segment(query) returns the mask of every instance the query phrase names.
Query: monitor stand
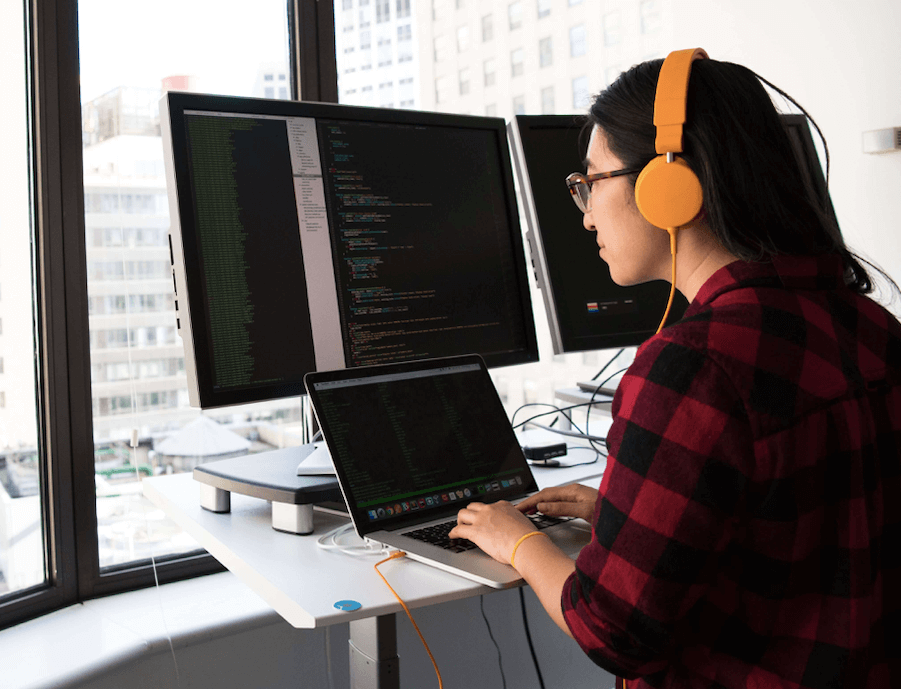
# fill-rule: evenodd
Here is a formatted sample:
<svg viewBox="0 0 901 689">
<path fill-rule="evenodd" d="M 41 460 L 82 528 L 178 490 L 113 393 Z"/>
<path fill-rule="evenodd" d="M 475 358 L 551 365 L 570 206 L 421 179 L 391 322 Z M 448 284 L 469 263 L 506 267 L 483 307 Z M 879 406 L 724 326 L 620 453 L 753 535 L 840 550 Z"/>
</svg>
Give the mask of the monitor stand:
<svg viewBox="0 0 901 689">
<path fill-rule="evenodd" d="M 299 446 L 205 463 L 193 469 L 193 478 L 200 483 L 200 503 L 203 508 L 213 512 L 226 513 L 230 511 L 230 494 L 233 492 L 272 501 L 272 525 L 275 530 L 304 535 L 313 533 L 313 505 L 333 511 L 347 512 L 334 472 L 326 473 L 321 469 L 314 474 L 298 475 L 298 468 L 317 448 L 312 444 Z M 322 465 L 320 453 L 317 465 Z"/>
</svg>

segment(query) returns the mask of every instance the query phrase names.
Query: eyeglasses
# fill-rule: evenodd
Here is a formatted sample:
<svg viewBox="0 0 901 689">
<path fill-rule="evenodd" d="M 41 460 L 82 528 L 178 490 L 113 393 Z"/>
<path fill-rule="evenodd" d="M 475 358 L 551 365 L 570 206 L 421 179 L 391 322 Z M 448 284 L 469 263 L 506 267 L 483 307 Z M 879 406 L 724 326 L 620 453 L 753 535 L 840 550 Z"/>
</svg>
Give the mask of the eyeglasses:
<svg viewBox="0 0 901 689">
<path fill-rule="evenodd" d="M 580 210 L 584 213 L 590 212 L 591 206 L 591 187 L 594 182 L 600 180 L 639 172 L 641 169 L 633 168 L 587 175 L 578 172 L 570 174 L 565 181 L 575 203 Z"/>
</svg>

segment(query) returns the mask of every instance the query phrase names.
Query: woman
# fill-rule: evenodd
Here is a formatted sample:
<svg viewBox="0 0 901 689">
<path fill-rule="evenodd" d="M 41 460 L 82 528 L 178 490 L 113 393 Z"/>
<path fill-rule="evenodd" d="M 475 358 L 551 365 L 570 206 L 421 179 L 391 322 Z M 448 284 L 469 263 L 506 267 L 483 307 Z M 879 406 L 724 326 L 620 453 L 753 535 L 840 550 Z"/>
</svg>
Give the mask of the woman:
<svg viewBox="0 0 901 689">
<path fill-rule="evenodd" d="M 586 230 L 595 232 L 600 255 L 619 285 L 669 278 L 691 303 L 683 319 L 650 338 L 639 350 L 614 399 L 607 468 L 599 491 L 576 485 L 544 490 L 518 506 L 474 503 L 461 511 L 451 537 L 468 538 L 498 560 L 514 563 L 553 619 L 600 666 L 631 681 L 629 687 L 901 687 L 901 647 L 896 630 L 901 598 L 894 595 L 901 557 L 901 424 L 901 325 L 865 295 L 873 290 L 868 272 L 845 246 L 837 226 L 804 182 L 775 108 L 756 74 L 738 65 L 699 58 L 690 64 L 683 159 L 698 178 L 703 199 L 699 211 L 671 231 L 678 244 L 640 213 L 634 194 L 639 172 L 655 155 L 655 97 L 662 60 L 647 62 L 626 72 L 592 104 L 587 176 L 574 180 Z M 522 512 L 581 517 L 593 525 L 593 538 L 574 563 L 533 530 Z"/>
</svg>

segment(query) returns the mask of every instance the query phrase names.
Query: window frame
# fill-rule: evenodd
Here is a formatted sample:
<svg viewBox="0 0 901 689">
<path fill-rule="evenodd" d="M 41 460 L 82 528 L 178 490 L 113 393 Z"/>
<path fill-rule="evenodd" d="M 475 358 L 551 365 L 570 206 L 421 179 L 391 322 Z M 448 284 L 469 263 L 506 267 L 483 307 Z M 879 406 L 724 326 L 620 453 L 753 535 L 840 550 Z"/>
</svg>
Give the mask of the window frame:
<svg viewBox="0 0 901 689">
<path fill-rule="evenodd" d="M 91 598 L 225 570 L 209 553 L 158 558 L 155 571 L 149 559 L 110 568 L 100 569 L 95 486 L 85 226 L 80 92 L 79 83 L 77 0 L 25 0 L 26 57 L 31 151 L 32 212 L 35 252 L 35 322 L 40 373 L 37 388 L 39 450 L 41 457 L 41 508 L 45 547 L 45 583 L 25 590 L 8 592 L 0 600 L 0 629 Z M 338 103 L 334 26 L 334 0 L 285 0 L 289 34 L 289 57 L 292 67 L 291 98 Z"/>
</svg>

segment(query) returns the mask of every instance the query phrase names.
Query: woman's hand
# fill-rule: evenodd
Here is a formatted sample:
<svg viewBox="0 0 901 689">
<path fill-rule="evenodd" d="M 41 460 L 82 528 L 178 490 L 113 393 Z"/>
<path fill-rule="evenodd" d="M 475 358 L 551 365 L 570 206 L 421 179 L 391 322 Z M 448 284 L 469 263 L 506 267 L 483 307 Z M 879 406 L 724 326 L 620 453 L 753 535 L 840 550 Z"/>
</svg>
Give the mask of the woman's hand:
<svg viewBox="0 0 901 689">
<path fill-rule="evenodd" d="M 580 518 L 590 523 L 593 517 L 595 506 L 598 496 L 598 490 L 577 484 L 571 484 L 563 486 L 547 488 L 542 490 L 526 499 L 517 505 L 518 510 L 524 513 L 540 512 L 549 516 L 562 517 L 575 517 Z"/>
<path fill-rule="evenodd" d="M 458 512 L 458 525 L 448 534 L 450 538 L 461 538 L 470 540 L 492 557 L 500 562 L 509 563 L 513 548 L 520 537 L 535 530 L 534 524 L 507 500 L 488 504 L 473 502 Z"/>
</svg>

